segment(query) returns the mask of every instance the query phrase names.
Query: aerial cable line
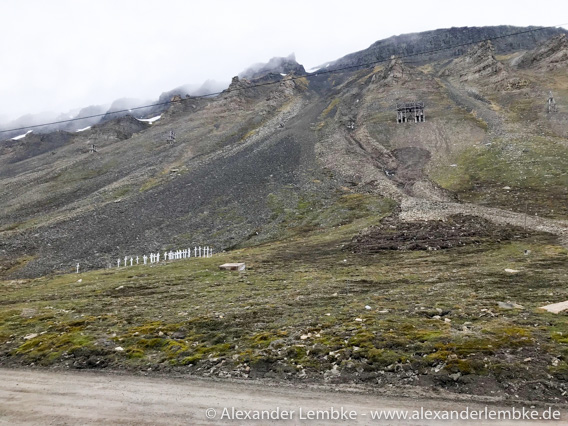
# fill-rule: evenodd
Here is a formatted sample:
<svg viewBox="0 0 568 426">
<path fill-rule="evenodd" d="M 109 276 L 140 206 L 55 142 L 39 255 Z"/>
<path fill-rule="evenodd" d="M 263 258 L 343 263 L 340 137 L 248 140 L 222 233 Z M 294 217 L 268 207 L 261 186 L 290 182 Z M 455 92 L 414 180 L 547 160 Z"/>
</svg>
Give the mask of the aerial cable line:
<svg viewBox="0 0 568 426">
<path fill-rule="evenodd" d="M 442 51 L 468 46 L 486 41 L 490 41 L 543 30 L 560 27 L 568 24 L 567 23 L 557 25 L 534 28 L 513 33 L 481 39 L 458 44 L 424 51 L 410 54 L 395 56 L 396 59 L 403 59 L 436 53 Z M 159 106 L 167 105 L 183 101 L 182 98 L 173 100 L 120 110 L 87 116 L 79 117 L 40 124 L 3 130 L 0 130 L 0 134 L 14 131 L 23 130 L 76 121 L 106 116 L 106 115 L 117 114 Z M 359 64 L 346 66 L 329 70 L 317 71 L 313 73 L 300 76 L 293 76 L 288 80 L 296 80 L 302 78 L 307 78 L 336 73 L 348 70 L 365 68 L 382 63 L 388 62 L 392 59 L 382 59 Z M 252 89 L 281 83 L 280 80 L 255 84 L 247 87 L 228 89 L 218 92 L 214 92 L 202 95 L 195 96 L 191 96 L 191 99 L 199 99 L 217 96 L 223 93 L 227 93 Z"/>
</svg>

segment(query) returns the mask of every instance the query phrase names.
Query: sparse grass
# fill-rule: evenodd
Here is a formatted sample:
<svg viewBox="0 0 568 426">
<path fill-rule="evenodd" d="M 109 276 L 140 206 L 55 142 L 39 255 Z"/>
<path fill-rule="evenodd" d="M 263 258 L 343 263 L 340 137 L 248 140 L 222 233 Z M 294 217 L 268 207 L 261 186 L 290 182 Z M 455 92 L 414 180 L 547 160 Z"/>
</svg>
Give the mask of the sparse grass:
<svg viewBox="0 0 568 426">
<path fill-rule="evenodd" d="M 320 116 L 320 117 L 322 120 L 326 118 L 328 114 L 336 108 L 340 101 L 340 99 L 338 98 L 334 98 L 330 103 L 322 112 Z"/>
<path fill-rule="evenodd" d="M 309 80 L 305 77 L 299 77 L 301 78 L 296 78 L 294 81 L 296 85 L 300 90 L 305 91 L 308 89 L 309 85 Z"/>
<path fill-rule="evenodd" d="M 520 54 L 517 52 L 509 54 L 507 54 L 495 55 L 495 57 L 498 61 L 502 62 L 506 62 L 510 60 Z"/>
<path fill-rule="evenodd" d="M 161 184 L 161 180 L 154 177 L 151 177 L 142 184 L 139 190 L 140 192 L 144 192 L 149 190 Z"/>
<path fill-rule="evenodd" d="M 130 185 L 124 185 L 124 186 L 117 188 L 110 192 L 107 196 L 107 200 L 114 200 L 119 199 L 127 195 L 131 192 L 132 188 Z"/>
<path fill-rule="evenodd" d="M 411 368 L 421 374 L 446 374 L 507 376 L 512 374 L 532 377 L 548 373 L 560 379 L 566 376 L 568 356 L 568 316 L 544 313 L 535 308 L 554 301 L 567 300 L 568 251 L 543 240 L 495 243 L 429 252 L 384 252 L 374 255 L 355 255 L 341 248 L 357 230 L 380 219 L 366 215 L 345 225 L 295 234 L 284 240 L 216 255 L 212 258 L 49 277 L 20 282 L 8 281 L 1 283 L 2 304 L 0 310 L 0 346 L 3 359 L 26 364 L 84 366 L 110 365 L 131 368 L 188 368 L 204 372 L 214 368 L 233 372 L 248 366 L 252 375 L 268 371 L 290 377 L 302 370 L 317 376 L 337 365 L 342 374 L 353 375 L 359 368 L 371 377 L 381 371 Z M 368 207 L 369 198 L 359 193 L 341 196 L 338 208 L 355 211 Z M 248 269 L 243 274 L 220 271 L 216 266 L 227 261 L 245 261 Z M 497 302 L 510 300 L 525 307 L 518 310 L 499 310 Z M 300 198 L 297 208 L 309 218 L 312 213 L 310 201 Z M 529 371 L 518 367 L 526 357 L 542 360 Z M 522 271 L 516 275 L 506 274 L 505 267 Z M 560 359 L 556 366 L 548 363 L 553 357 Z M 531 249 L 531 256 L 524 256 L 523 249 Z M 34 332 L 36 337 L 23 339 Z"/>
<path fill-rule="evenodd" d="M 325 229 L 347 224 L 365 217 L 375 217 L 377 221 L 392 211 L 395 206 L 394 201 L 367 194 L 349 194 L 337 195 L 331 199 L 323 198 L 317 193 L 307 193 L 298 194 L 293 191 L 283 190 L 281 192 L 269 194 L 267 202 L 273 213 L 271 219 L 279 224 L 279 231 L 275 237 L 282 238 L 317 229 Z"/>
<path fill-rule="evenodd" d="M 103 175 L 117 166 L 119 160 L 111 159 L 102 164 L 85 166 L 84 164 L 75 164 L 72 166 L 59 172 L 57 176 L 53 180 L 51 184 L 56 189 L 68 184 L 80 182 Z"/>
<path fill-rule="evenodd" d="M 314 129 L 317 133 L 317 131 L 321 131 L 325 126 L 326 125 L 326 121 L 325 120 L 323 121 L 319 121 L 315 127 Z"/>
<path fill-rule="evenodd" d="M 243 141 L 256 134 L 258 130 L 258 128 L 254 128 L 250 130 L 245 134 L 241 137 L 241 141 Z"/>
<path fill-rule="evenodd" d="M 433 74 L 435 70 L 432 64 L 428 64 L 421 66 L 417 67 L 417 69 L 426 74 L 429 75 Z"/>
<path fill-rule="evenodd" d="M 1 226 L 0 228 L 0 232 L 10 231 L 18 229 L 24 226 L 24 222 L 16 222 L 8 224 Z"/>
<path fill-rule="evenodd" d="M 34 256 L 22 256 L 7 262 L 7 265 L 4 265 L 5 271 L 2 273 L 9 274 L 13 273 L 24 267 L 28 263 L 34 259 Z"/>
</svg>

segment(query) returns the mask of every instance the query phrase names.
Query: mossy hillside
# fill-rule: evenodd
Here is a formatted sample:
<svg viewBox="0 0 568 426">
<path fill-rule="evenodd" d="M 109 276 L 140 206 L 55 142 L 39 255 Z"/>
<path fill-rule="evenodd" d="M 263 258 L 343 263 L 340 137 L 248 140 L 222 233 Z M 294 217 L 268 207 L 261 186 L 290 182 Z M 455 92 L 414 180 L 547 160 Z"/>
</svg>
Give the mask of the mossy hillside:
<svg viewBox="0 0 568 426">
<path fill-rule="evenodd" d="M 451 164 L 431 170 L 431 176 L 439 185 L 456 193 L 462 201 L 479 203 L 489 205 L 503 207 L 516 211 L 539 215 L 556 218 L 568 218 L 568 207 L 564 201 L 568 193 L 568 148 L 557 138 L 533 137 L 527 136 L 527 138 L 504 141 L 499 139 L 488 146 L 475 146 L 465 150 Z"/>
<path fill-rule="evenodd" d="M 129 185 L 126 185 L 119 187 L 109 192 L 105 198 L 107 199 L 105 200 L 118 200 L 123 198 L 124 197 L 128 196 L 128 194 L 132 192 L 132 187 Z"/>
<path fill-rule="evenodd" d="M 309 80 L 305 77 L 294 78 L 295 85 L 299 90 L 303 92 L 308 90 L 309 84 Z"/>
<path fill-rule="evenodd" d="M 25 255 L 18 257 L 0 263 L 0 271 L 7 274 L 15 272 L 25 267 L 28 262 L 33 261 L 34 256 Z"/>
<path fill-rule="evenodd" d="M 117 166 L 118 162 L 115 158 L 104 162 L 98 161 L 86 167 L 83 165 L 73 165 L 59 172 L 52 180 L 51 187 L 56 190 L 68 184 L 74 184 L 103 175 Z"/>
<path fill-rule="evenodd" d="M 371 223 L 367 217 L 334 228 L 298 234 L 280 241 L 200 259 L 41 278 L 33 280 L 1 282 L 3 304 L 0 309 L 1 352 L 4 363 L 142 369 L 182 369 L 208 375 L 212 369 L 220 374 L 320 378 L 334 368 L 348 380 L 372 380 L 383 372 L 412 371 L 422 375 L 460 375 L 527 378 L 551 374 L 555 381 L 565 377 L 568 348 L 563 332 L 568 329 L 568 316 L 544 313 L 536 308 L 545 304 L 568 299 L 565 283 L 568 272 L 568 252 L 547 240 L 520 241 L 427 252 L 384 252 L 374 255 L 355 255 L 341 248 L 358 229 Z M 227 261 L 245 261 L 248 269 L 243 274 L 220 271 L 216 266 Z M 524 308 L 507 310 L 498 308 L 497 301 L 514 301 Z M 518 274 L 506 273 L 505 268 L 518 269 Z M 351 195 L 346 202 L 359 203 Z M 523 369 L 529 361 L 531 370 Z"/>
<path fill-rule="evenodd" d="M 334 98 L 322 112 L 320 116 L 320 119 L 324 120 L 333 111 L 335 111 L 340 101 L 340 99 L 338 98 Z"/>
<path fill-rule="evenodd" d="M 288 237 L 295 234 L 316 229 L 330 228 L 351 223 L 355 220 L 367 217 L 374 218 L 378 220 L 393 211 L 395 204 L 393 200 L 362 193 L 347 193 L 338 191 L 331 196 L 326 196 L 324 191 L 306 191 L 298 193 L 292 189 L 288 190 L 285 189 L 268 195 L 267 203 L 272 211 L 271 218 L 278 228 L 277 236 L 282 237 Z M 316 181 L 316 185 L 322 182 Z"/>
</svg>

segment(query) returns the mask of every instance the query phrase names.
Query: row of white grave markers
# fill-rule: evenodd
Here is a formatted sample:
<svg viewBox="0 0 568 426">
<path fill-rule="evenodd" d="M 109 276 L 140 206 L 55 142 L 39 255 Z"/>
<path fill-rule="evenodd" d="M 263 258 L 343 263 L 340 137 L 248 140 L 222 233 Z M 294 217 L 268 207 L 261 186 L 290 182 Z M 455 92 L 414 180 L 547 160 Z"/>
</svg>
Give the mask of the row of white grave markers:
<svg viewBox="0 0 568 426">
<path fill-rule="evenodd" d="M 186 259 L 190 258 L 207 257 L 212 257 L 214 251 L 209 247 L 194 247 L 192 256 L 192 249 L 190 248 L 182 250 L 171 251 L 165 251 L 163 254 L 159 252 L 155 253 L 152 253 L 148 256 L 145 255 L 141 257 L 126 256 L 122 259 L 117 259 L 117 267 L 121 268 L 121 261 L 123 267 L 138 265 L 142 261 L 144 265 L 156 263 L 160 262 L 161 259 L 165 261 L 170 260 Z"/>
</svg>

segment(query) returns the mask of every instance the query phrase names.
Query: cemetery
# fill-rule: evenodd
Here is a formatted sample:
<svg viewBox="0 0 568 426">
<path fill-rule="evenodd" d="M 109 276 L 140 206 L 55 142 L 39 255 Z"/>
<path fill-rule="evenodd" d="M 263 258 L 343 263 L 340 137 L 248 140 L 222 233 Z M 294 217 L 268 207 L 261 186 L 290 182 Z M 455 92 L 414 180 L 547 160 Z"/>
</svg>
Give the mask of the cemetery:
<svg viewBox="0 0 568 426">
<path fill-rule="evenodd" d="M 173 250 L 161 252 L 151 253 L 149 255 L 137 256 L 125 256 L 123 259 L 119 258 L 116 263 L 117 268 L 138 265 L 142 262 L 143 265 L 158 263 L 161 261 L 169 261 L 194 258 L 202 258 L 200 257 L 208 258 L 213 256 L 213 249 L 208 246 L 205 247 L 197 246 L 193 248 L 193 255 L 191 248 L 182 249 L 173 251 Z M 79 265 L 77 265 L 77 274 L 79 271 Z"/>
</svg>

